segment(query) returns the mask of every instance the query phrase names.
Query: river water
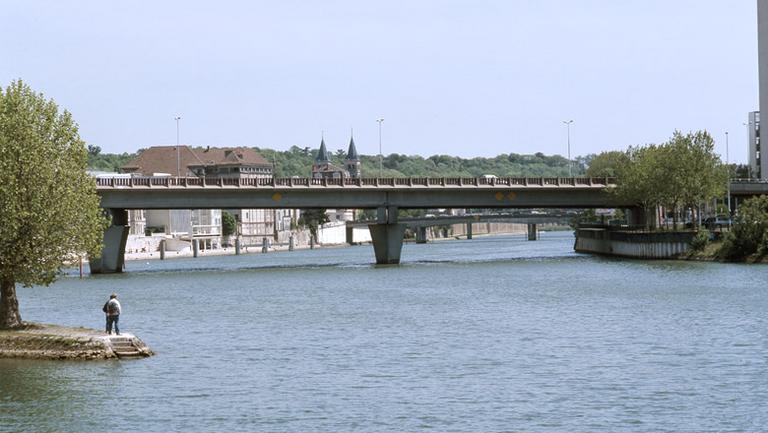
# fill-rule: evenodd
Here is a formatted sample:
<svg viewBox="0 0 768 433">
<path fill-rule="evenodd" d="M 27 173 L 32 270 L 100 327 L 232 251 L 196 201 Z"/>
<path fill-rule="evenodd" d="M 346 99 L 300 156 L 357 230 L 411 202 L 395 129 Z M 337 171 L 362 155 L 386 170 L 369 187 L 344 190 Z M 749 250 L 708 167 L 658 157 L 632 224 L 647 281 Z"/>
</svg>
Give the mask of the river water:
<svg viewBox="0 0 768 433">
<path fill-rule="evenodd" d="M 118 292 L 123 305 L 121 329 L 138 334 L 158 353 L 154 358 L 128 361 L 72 362 L 0 360 L 0 431 L 58 432 L 177 431 L 242 432 L 364 432 L 411 431 L 472 432 L 759 432 L 768 429 L 768 266 L 619 260 L 574 254 L 570 234 L 545 234 L 540 242 L 526 242 L 520 235 L 404 246 L 402 266 L 375 267 L 372 246 L 236 256 L 127 263 L 127 274 L 79 278 L 73 273 L 47 288 L 18 288 L 24 320 L 102 328 L 101 307 L 111 291 Z"/>
</svg>

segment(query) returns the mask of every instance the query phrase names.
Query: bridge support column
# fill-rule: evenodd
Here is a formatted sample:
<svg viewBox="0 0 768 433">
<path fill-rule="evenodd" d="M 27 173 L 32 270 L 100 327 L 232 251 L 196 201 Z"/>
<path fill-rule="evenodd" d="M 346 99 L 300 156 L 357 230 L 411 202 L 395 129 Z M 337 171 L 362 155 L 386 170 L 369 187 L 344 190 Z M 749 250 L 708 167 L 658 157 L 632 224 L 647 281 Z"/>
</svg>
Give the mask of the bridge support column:
<svg viewBox="0 0 768 433">
<path fill-rule="evenodd" d="M 289 251 L 293 251 L 295 247 L 295 240 L 294 235 L 290 235 L 289 240 L 289 245 L 288 249 Z"/>
<path fill-rule="evenodd" d="M 127 210 L 123 209 L 107 209 L 112 218 L 112 225 L 105 230 L 103 241 L 103 249 L 100 257 L 89 258 L 90 274 L 98 274 L 121 273 L 123 270 L 125 258 L 125 248 L 129 231 Z"/>
<path fill-rule="evenodd" d="M 238 235 L 235 239 L 235 253 L 236 255 L 240 255 L 241 253 L 241 240 L 239 236 Z"/>
<path fill-rule="evenodd" d="M 166 247 L 166 240 L 164 239 L 162 240 L 161 240 L 159 244 L 159 248 L 160 260 L 164 260 L 165 259 Z"/>
<path fill-rule="evenodd" d="M 198 257 L 199 253 L 199 240 L 197 239 L 193 239 L 192 241 L 193 253 L 193 257 L 196 258 Z"/>
<path fill-rule="evenodd" d="M 266 237 L 265 236 L 262 240 L 262 253 L 265 253 L 265 255 L 268 251 L 268 245 L 269 247 L 268 241 Z"/>
<path fill-rule="evenodd" d="M 627 220 L 627 224 L 634 226 L 643 226 L 647 225 L 648 219 L 646 213 L 644 209 L 640 207 L 634 207 L 630 208 L 627 208 L 625 212 Z"/>
<path fill-rule="evenodd" d="M 416 234 L 416 243 L 419 244 L 423 244 L 427 243 L 427 227 L 423 226 L 419 226 L 415 228 Z"/>
<path fill-rule="evenodd" d="M 466 226 L 466 236 L 468 240 L 469 240 L 473 239 L 472 224 L 470 221 Z"/>
<path fill-rule="evenodd" d="M 528 241 L 534 241 L 538 240 L 538 231 L 537 224 L 529 223 L 527 226 L 527 237 Z"/>
<path fill-rule="evenodd" d="M 405 224 L 396 224 L 370 224 L 369 228 L 371 235 L 377 264 L 399 264 L 400 260 L 404 234 L 406 228 Z"/>
<path fill-rule="evenodd" d="M 346 228 L 346 234 L 345 232 L 346 238 L 346 243 L 349 245 L 354 245 L 354 229 L 352 225 L 347 225 Z"/>
</svg>

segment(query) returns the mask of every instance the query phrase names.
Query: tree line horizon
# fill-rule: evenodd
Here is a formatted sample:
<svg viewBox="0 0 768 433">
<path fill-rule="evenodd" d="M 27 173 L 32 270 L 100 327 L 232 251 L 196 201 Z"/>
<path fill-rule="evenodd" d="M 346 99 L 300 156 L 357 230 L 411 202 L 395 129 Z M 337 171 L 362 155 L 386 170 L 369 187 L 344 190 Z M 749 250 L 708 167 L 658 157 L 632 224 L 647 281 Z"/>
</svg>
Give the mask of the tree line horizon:
<svg viewBox="0 0 768 433">
<path fill-rule="evenodd" d="M 382 171 L 379 170 L 379 156 L 360 154 L 363 177 L 477 177 L 485 175 L 492 175 L 500 177 L 567 177 L 569 169 L 568 159 L 560 155 L 546 155 L 540 152 L 531 154 L 503 153 L 493 157 L 478 157 L 466 158 L 442 154 L 427 157 L 394 153 L 382 156 Z M 273 173 L 275 177 L 309 177 L 318 148 L 293 146 L 287 150 L 279 150 L 263 147 L 250 147 L 258 152 L 273 165 Z M 92 170 L 117 172 L 146 148 L 139 149 L 136 153 L 102 153 L 100 146 L 88 145 L 88 168 Z M 574 176 L 592 176 L 588 171 L 594 159 L 603 154 L 623 151 L 607 151 L 600 154 L 589 154 L 572 158 L 572 171 Z M 347 153 L 341 149 L 329 154 L 332 163 L 342 167 Z M 734 177 L 748 177 L 748 166 L 735 163 L 731 165 Z"/>
</svg>

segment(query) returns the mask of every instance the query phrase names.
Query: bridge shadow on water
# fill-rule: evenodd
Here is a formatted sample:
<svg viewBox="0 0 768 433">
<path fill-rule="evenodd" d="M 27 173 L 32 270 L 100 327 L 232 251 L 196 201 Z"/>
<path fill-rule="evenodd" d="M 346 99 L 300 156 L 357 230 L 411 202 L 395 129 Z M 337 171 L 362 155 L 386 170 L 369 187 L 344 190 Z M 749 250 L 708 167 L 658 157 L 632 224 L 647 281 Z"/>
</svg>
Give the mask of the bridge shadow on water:
<svg viewBox="0 0 768 433">
<path fill-rule="evenodd" d="M 242 272 L 253 271 L 263 272 L 336 268 L 341 269 L 359 268 L 392 269 L 416 267 L 426 265 L 472 264 L 551 260 L 578 260 L 589 256 L 573 252 L 573 236 L 571 232 L 543 233 L 539 241 L 527 241 L 523 235 L 485 236 L 469 240 L 440 240 L 422 244 L 409 243 L 404 244 L 401 265 L 376 265 L 372 245 L 362 245 L 339 248 L 322 248 L 289 252 L 281 252 L 218 256 L 206 256 L 195 258 L 176 258 L 164 260 L 132 260 L 126 262 L 125 273 L 96 275 L 90 278 L 109 279 L 129 278 L 133 274 Z M 79 270 L 74 268 L 63 271 L 67 277 L 77 277 Z M 87 265 L 84 271 L 88 276 Z"/>
</svg>

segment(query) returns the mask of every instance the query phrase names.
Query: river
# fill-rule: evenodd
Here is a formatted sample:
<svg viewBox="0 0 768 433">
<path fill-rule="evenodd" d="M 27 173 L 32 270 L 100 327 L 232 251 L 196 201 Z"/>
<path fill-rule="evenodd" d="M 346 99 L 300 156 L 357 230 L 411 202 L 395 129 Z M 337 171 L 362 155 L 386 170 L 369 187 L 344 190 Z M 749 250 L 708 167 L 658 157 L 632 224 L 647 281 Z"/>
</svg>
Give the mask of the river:
<svg viewBox="0 0 768 433">
<path fill-rule="evenodd" d="M 118 292 L 123 306 L 121 329 L 137 334 L 158 353 L 154 358 L 126 361 L 74 362 L 0 360 L 0 431 L 58 432 L 177 431 L 232 432 L 382 432 L 394 431 L 495 432 L 756 432 L 768 429 L 768 266 L 661 261 L 617 260 L 573 253 L 573 237 L 566 233 L 545 233 L 539 242 L 526 242 L 521 235 L 404 246 L 402 266 L 375 267 L 371 246 L 235 256 L 127 263 L 126 274 L 78 278 L 74 270 L 50 287 L 18 288 L 24 320 L 102 328 L 101 307 L 111 291 Z"/>
</svg>

